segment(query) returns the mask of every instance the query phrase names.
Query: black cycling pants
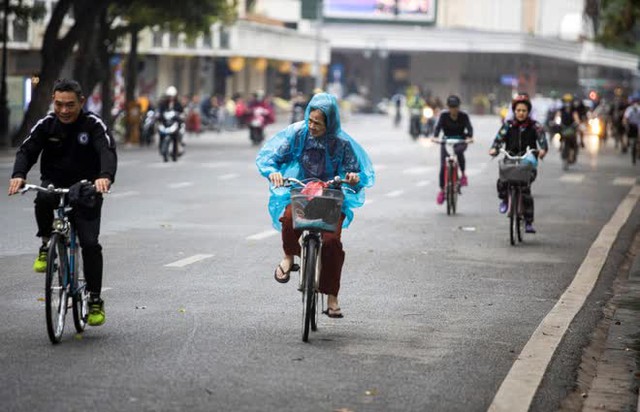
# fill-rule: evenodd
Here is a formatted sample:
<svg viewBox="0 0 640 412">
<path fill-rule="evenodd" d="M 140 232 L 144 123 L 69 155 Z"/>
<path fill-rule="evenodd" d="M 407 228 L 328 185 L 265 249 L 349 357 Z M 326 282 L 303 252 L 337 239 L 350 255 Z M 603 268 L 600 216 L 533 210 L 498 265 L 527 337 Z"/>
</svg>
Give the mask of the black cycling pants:
<svg viewBox="0 0 640 412">
<path fill-rule="evenodd" d="M 534 201 L 533 197 L 531 193 L 531 185 L 536 178 L 537 174 L 537 170 L 534 169 L 533 172 L 531 183 L 527 186 L 522 187 L 523 204 L 524 208 L 523 214 L 524 216 L 525 222 L 530 223 L 534 222 Z M 508 191 L 508 186 L 506 182 L 498 179 L 497 184 L 498 197 L 503 201 L 507 202 L 509 194 Z"/>
<path fill-rule="evenodd" d="M 84 271 L 88 290 L 92 296 L 99 297 L 102 285 L 103 269 L 103 261 L 102 248 L 98 240 L 100 232 L 102 197 L 98 195 L 96 206 L 92 208 L 78 206 L 73 208 L 71 218 L 76 230 L 82 252 L 82 259 L 84 263 Z M 37 236 L 47 238 L 51 236 L 54 216 L 53 212 L 58 206 L 58 195 L 48 193 L 38 192 L 35 201 L 35 212 L 38 229 Z"/>
</svg>

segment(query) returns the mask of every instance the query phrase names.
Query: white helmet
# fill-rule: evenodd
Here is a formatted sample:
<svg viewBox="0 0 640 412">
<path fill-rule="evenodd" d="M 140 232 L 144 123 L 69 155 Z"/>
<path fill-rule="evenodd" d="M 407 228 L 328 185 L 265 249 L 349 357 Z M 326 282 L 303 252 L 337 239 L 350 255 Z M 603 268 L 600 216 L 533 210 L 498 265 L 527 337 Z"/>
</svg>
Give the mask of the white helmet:
<svg viewBox="0 0 640 412">
<path fill-rule="evenodd" d="M 177 95 L 177 89 L 173 86 L 169 86 L 166 90 L 165 94 L 169 97 L 176 97 Z"/>
</svg>

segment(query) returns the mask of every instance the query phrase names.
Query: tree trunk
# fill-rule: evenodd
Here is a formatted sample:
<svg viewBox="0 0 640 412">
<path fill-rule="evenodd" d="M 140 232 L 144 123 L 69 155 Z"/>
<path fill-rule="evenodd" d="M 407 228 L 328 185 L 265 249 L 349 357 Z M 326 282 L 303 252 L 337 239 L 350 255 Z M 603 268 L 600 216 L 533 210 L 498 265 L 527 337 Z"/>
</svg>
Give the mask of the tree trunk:
<svg viewBox="0 0 640 412">
<path fill-rule="evenodd" d="M 138 25 L 132 25 L 130 33 L 131 37 L 131 45 L 127 61 L 125 85 L 126 91 L 126 136 L 125 141 L 133 143 L 139 143 L 140 111 L 136 101 L 135 90 L 137 85 L 138 63 L 138 36 L 140 29 Z"/>
<path fill-rule="evenodd" d="M 20 127 L 17 132 L 12 138 L 12 145 L 18 145 L 27 136 L 29 131 L 38 120 L 45 115 L 51 99 L 51 91 L 54 83 L 72 52 L 74 47 L 81 36 L 87 36 L 88 31 L 93 29 L 95 20 L 106 6 L 110 0 L 95 0 L 89 3 L 82 0 L 60 0 L 54 8 L 51 19 L 46 29 L 41 52 L 42 57 L 41 70 L 39 74 L 40 80 L 33 92 L 31 101 L 28 107 Z M 63 38 L 59 38 L 59 34 L 63 20 L 72 5 L 74 12 L 74 24 Z"/>
</svg>

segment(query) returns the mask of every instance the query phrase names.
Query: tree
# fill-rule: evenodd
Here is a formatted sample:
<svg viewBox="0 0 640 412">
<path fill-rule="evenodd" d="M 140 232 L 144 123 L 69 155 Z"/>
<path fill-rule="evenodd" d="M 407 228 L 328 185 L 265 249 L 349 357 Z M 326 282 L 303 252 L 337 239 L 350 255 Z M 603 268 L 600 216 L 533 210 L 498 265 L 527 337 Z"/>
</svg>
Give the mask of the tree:
<svg viewBox="0 0 640 412">
<path fill-rule="evenodd" d="M 236 1 L 230 2 L 226 0 L 182 0 L 177 8 L 174 0 L 139 0 L 135 2 L 120 2 L 117 14 L 121 16 L 125 22 L 130 39 L 130 44 L 125 81 L 127 117 L 131 115 L 130 111 L 135 107 L 135 88 L 137 83 L 138 65 L 138 36 L 141 30 L 148 27 L 161 26 L 173 32 L 184 33 L 191 38 L 199 34 L 208 32 L 215 21 L 220 20 L 226 22 L 233 20 L 236 7 Z M 130 122 L 128 122 L 127 135 L 125 139 L 129 142 L 131 135 Z"/>
<path fill-rule="evenodd" d="M 584 14 L 590 18 L 593 25 L 596 36 L 596 40 L 606 46 L 619 49 L 637 54 L 640 54 L 640 2 L 637 0 L 586 0 Z"/>
<path fill-rule="evenodd" d="M 40 80 L 33 90 L 32 99 L 28 107 L 18 132 L 13 136 L 12 141 L 14 145 L 18 144 L 26 135 L 35 122 L 45 114 L 50 101 L 50 93 L 54 83 L 71 54 L 79 39 L 93 29 L 96 21 L 109 4 L 109 0 L 59 0 L 54 6 L 50 20 L 45 31 L 41 53 L 41 67 L 39 75 Z M 63 25 L 64 17 L 73 9 L 74 23 L 65 33 Z"/>
</svg>

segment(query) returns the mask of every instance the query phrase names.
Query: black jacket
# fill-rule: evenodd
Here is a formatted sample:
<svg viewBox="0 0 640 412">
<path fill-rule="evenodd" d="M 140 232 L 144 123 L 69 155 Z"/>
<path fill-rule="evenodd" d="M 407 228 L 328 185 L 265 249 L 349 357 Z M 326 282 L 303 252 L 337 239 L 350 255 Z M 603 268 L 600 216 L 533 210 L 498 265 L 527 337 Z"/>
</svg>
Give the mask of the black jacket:
<svg viewBox="0 0 640 412">
<path fill-rule="evenodd" d="M 535 150 L 540 149 L 548 150 L 548 145 L 546 135 L 541 125 L 537 122 L 528 118 L 523 122 L 519 122 L 512 120 L 505 122 L 498 132 L 494 140 L 492 147 L 498 149 L 505 143 L 505 150 L 513 156 L 519 156 L 524 155 L 528 147 Z"/>
<path fill-rule="evenodd" d="M 449 111 L 447 110 L 442 111 L 435 127 L 434 134 L 435 137 L 439 137 L 440 131 L 444 132 L 445 137 L 450 137 L 457 136 L 461 138 L 473 137 L 473 129 L 469 117 L 465 112 L 459 111 L 457 119 L 453 120 Z"/>
<path fill-rule="evenodd" d="M 12 178 L 19 177 L 26 179 L 27 175 L 31 168 L 37 161 L 41 153 L 40 165 L 42 181 L 51 183 L 59 187 L 68 187 L 82 179 L 86 179 L 92 182 L 99 178 L 108 178 L 114 182 L 117 166 L 117 158 L 114 138 L 108 133 L 106 126 L 98 116 L 91 112 L 82 111 L 75 122 L 71 124 L 64 124 L 59 121 L 53 112 L 38 121 L 17 151 Z"/>
</svg>

